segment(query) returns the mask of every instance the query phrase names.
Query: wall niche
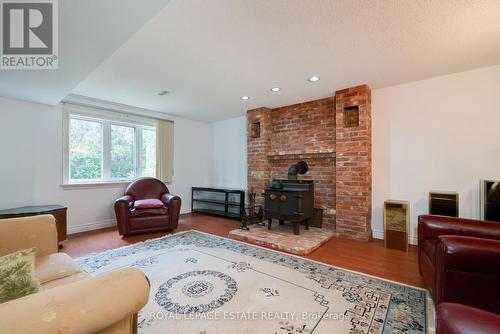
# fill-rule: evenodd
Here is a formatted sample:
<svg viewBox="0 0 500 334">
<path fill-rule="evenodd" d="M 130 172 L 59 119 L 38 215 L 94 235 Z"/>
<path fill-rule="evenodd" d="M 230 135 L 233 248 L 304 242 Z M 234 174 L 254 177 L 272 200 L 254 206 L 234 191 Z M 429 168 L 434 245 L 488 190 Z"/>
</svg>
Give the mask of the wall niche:
<svg viewBox="0 0 500 334">
<path fill-rule="evenodd" d="M 358 127 L 359 125 L 359 106 L 355 106 L 345 107 L 344 110 L 344 127 L 347 128 L 354 127 Z"/>
<path fill-rule="evenodd" d="M 261 134 L 261 123 L 259 122 L 253 122 L 251 125 L 251 137 L 254 138 L 260 138 Z"/>
</svg>

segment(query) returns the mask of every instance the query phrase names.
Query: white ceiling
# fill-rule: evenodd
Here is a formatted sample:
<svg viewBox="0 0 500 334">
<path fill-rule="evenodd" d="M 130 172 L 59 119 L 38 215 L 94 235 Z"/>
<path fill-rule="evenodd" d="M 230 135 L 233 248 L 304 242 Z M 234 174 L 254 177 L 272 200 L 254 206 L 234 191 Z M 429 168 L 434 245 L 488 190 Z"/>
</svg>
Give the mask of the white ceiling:
<svg viewBox="0 0 500 334">
<path fill-rule="evenodd" d="M 65 48 L 72 56 L 57 73 L 46 73 L 52 86 L 61 86 L 56 97 L 69 93 L 68 87 L 74 84 L 72 93 L 116 102 L 204 121 L 211 121 L 242 115 L 247 109 L 263 106 L 274 107 L 328 96 L 338 89 L 362 83 L 378 88 L 500 63 L 500 0 L 421 0 L 415 1 L 381 0 L 172 0 L 162 9 L 161 1 L 92 0 L 94 7 L 77 6 L 76 2 L 88 4 L 89 0 L 63 0 L 77 7 L 64 10 L 63 24 L 79 23 L 63 35 L 76 40 Z M 87 70 L 68 75 L 83 65 L 98 64 L 106 52 L 117 47 L 141 20 L 147 19 L 154 8 L 157 14 L 85 78 Z M 84 32 L 77 29 L 97 21 L 89 14 L 98 7 L 105 7 L 96 28 Z M 19 74 L 16 89 L 23 89 L 33 82 Z M 30 92 L 42 100 L 49 93 L 47 87 Z M 322 76 L 320 82 L 310 83 L 305 79 L 314 74 Z M 0 73 L 0 95 L 5 91 L 4 73 Z M 270 87 L 281 86 L 282 92 L 272 94 Z M 161 97 L 156 94 L 165 89 L 172 93 Z M 79 47 L 78 37 L 86 41 L 85 48 Z M 239 100 L 242 95 L 251 96 L 247 102 Z M 115 24 L 115 14 L 119 15 L 119 24 Z M 127 31 L 121 35 L 118 26 Z M 36 83 L 45 78 L 40 74 Z M 141 8 L 147 2 L 148 10 Z M 71 45 L 78 47 L 71 52 Z"/>
<path fill-rule="evenodd" d="M 77 87 L 74 93 L 137 106 L 204 121 L 213 121 L 243 114 L 247 109 L 263 106 L 274 107 L 328 96 L 337 89 L 367 82 L 373 89 L 454 72 L 500 63 L 500 1 L 420 0 L 416 1 L 380 0 L 375 1 L 349 0 L 336 1 L 328 0 L 173 0 Z M 319 74 L 322 80 L 313 84 L 305 80 L 312 74 Z M 282 92 L 272 94 L 270 87 L 281 86 Z M 160 97 L 157 92 L 169 89 L 170 94 Z M 240 95 L 250 95 L 250 101 L 240 101 Z"/>
<path fill-rule="evenodd" d="M 128 0 L 60 0 L 59 5 L 59 70 L 0 70 L 0 96 L 10 97 L 53 105 L 57 104 L 89 74 L 126 41 L 129 37 L 143 26 L 147 21 L 167 4 L 169 0 L 150 0 L 146 1 Z"/>
</svg>

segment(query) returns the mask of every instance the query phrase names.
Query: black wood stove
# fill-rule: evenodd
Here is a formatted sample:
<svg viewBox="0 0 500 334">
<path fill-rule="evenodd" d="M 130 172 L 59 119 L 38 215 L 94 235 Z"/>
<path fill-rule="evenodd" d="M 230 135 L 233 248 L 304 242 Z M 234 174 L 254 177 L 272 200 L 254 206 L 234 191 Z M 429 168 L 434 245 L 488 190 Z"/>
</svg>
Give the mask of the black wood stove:
<svg viewBox="0 0 500 334">
<path fill-rule="evenodd" d="M 276 179 L 271 182 L 271 186 L 265 190 L 265 197 L 264 206 L 265 218 L 268 219 L 268 229 L 271 229 L 272 219 L 278 219 L 281 226 L 285 221 L 293 223 L 294 230 L 294 234 L 298 236 L 300 229 L 300 224 L 304 223 L 307 230 L 309 227 L 308 220 L 314 215 L 314 184 L 312 180 L 297 180 L 297 173 L 304 174 L 308 171 L 308 166 L 305 161 L 301 161 L 296 164 L 291 166 L 288 172 L 288 180 L 282 180 Z"/>
</svg>

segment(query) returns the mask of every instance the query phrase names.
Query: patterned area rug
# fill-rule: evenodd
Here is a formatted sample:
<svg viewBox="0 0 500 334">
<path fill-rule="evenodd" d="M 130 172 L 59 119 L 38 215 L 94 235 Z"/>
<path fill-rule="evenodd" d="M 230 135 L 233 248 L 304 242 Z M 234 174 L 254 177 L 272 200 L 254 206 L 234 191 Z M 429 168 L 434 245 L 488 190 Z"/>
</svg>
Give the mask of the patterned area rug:
<svg viewBox="0 0 500 334">
<path fill-rule="evenodd" d="M 376 334 L 398 333 L 413 334 L 429 333 L 430 307 L 426 308 L 426 291 L 418 288 L 407 286 L 248 244 L 195 231 L 189 231 L 89 256 L 78 260 L 79 265 L 90 274 L 95 275 L 126 267 L 137 267 L 144 271 L 151 282 L 151 295 L 148 303 L 139 315 L 139 333 L 198 333 L 202 334 L 229 333 L 325 333 Z"/>
</svg>

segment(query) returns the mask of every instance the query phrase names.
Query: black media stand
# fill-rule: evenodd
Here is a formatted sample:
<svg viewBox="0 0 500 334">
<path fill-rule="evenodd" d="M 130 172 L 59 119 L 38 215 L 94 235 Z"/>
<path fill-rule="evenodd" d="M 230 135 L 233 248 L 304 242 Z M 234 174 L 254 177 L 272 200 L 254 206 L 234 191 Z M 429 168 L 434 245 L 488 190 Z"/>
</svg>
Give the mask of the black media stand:
<svg viewBox="0 0 500 334">
<path fill-rule="evenodd" d="M 201 187 L 192 187 L 192 201 L 191 212 L 200 213 L 235 219 L 241 219 L 245 204 L 245 193 L 243 190 Z"/>
</svg>

